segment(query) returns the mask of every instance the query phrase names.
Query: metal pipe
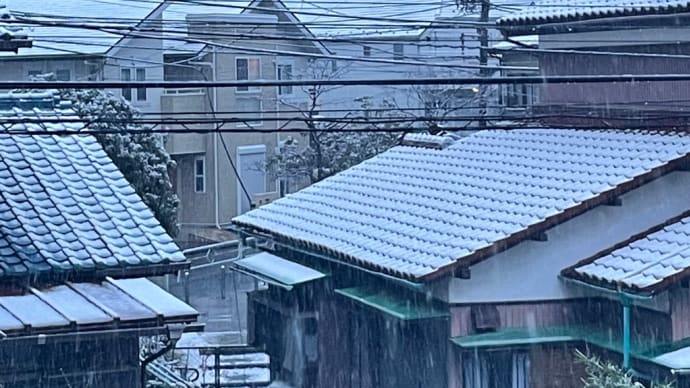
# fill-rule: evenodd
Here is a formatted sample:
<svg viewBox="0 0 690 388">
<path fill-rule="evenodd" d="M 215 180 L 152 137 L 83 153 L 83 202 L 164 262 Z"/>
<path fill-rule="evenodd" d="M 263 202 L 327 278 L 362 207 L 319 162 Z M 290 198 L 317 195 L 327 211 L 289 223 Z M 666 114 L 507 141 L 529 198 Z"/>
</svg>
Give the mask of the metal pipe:
<svg viewBox="0 0 690 388">
<path fill-rule="evenodd" d="M 628 370 L 630 367 L 631 329 L 630 304 L 624 301 L 623 308 L 623 368 Z"/>
<path fill-rule="evenodd" d="M 173 348 L 175 343 L 172 340 L 168 339 L 168 342 L 165 347 L 154 353 L 145 358 L 141 363 L 140 380 L 140 388 L 146 388 L 146 369 L 149 364 L 154 361 L 161 356 L 169 351 Z"/>
</svg>

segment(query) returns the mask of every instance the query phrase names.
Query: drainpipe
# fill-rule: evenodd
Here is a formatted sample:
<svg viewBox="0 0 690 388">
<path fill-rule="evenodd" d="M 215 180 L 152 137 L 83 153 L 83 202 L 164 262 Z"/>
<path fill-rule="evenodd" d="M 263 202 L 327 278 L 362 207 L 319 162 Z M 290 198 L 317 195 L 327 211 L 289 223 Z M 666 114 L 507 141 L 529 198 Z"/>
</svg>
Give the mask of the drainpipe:
<svg viewBox="0 0 690 388">
<path fill-rule="evenodd" d="M 213 138 L 214 168 L 214 205 L 215 225 L 217 229 L 221 229 L 220 221 L 219 200 L 219 171 L 218 137 L 219 135 L 217 131 L 214 131 Z M 213 82 L 217 82 L 217 50 L 215 46 L 212 49 L 212 57 L 213 67 L 212 74 Z M 212 110 L 214 117 L 216 114 L 218 105 L 217 102 L 218 95 L 217 91 L 217 87 L 213 87 L 213 99 Z"/>
<path fill-rule="evenodd" d="M 631 319 L 630 314 L 631 308 L 631 304 L 625 293 L 621 292 L 621 302 L 623 306 L 623 368 L 627 371 L 630 367 L 630 359 L 631 337 Z"/>
</svg>

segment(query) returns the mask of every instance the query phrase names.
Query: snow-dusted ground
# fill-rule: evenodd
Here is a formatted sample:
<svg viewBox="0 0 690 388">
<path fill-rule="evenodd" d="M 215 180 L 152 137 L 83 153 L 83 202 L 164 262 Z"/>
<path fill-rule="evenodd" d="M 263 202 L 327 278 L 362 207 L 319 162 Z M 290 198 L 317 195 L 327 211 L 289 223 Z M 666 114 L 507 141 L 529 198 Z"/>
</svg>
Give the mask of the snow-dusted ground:
<svg viewBox="0 0 690 388">
<path fill-rule="evenodd" d="M 180 349 L 178 348 L 204 347 L 226 345 L 240 345 L 240 335 L 236 332 L 219 332 L 217 333 L 185 333 L 177 344 L 174 357 L 179 361 L 179 366 L 184 366 L 190 369 L 195 369 L 199 371 L 199 378 L 195 383 L 201 386 L 215 382 L 215 356 L 202 355 L 197 349 Z M 260 383 L 269 384 L 271 379 L 269 367 L 269 356 L 264 353 L 248 353 L 234 355 L 224 355 L 220 357 L 220 365 L 238 367 L 230 369 L 222 369 L 220 377 L 222 383 Z"/>
</svg>

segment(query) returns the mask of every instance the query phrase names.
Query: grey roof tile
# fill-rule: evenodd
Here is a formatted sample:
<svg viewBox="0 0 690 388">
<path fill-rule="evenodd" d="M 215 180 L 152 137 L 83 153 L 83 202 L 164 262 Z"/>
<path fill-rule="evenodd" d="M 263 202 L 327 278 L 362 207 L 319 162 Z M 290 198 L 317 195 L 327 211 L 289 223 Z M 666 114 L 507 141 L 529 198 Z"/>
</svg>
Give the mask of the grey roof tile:
<svg viewBox="0 0 690 388">
<path fill-rule="evenodd" d="M 662 12 L 687 10 L 690 6 L 690 2 L 686 0 L 631 0 L 622 2 L 618 0 L 582 0 L 573 5 L 559 0 L 537 0 L 534 7 L 524 7 L 522 11 L 499 18 L 497 24 L 529 24 L 598 18 L 609 17 L 618 17 L 626 15 L 652 14 Z"/>
<path fill-rule="evenodd" d="M 619 285 L 630 289 L 647 291 L 663 286 L 667 279 L 690 269 L 690 216 L 679 220 L 673 220 L 666 226 L 630 242 L 626 245 L 606 254 L 592 258 L 566 271 L 567 275 L 581 278 L 587 281 L 602 282 L 612 285 Z"/>
<path fill-rule="evenodd" d="M 399 146 L 303 190 L 235 218 L 235 224 L 310 244 L 317 249 L 334 251 L 351 260 L 379 270 L 414 278 L 424 277 L 547 220 L 657 168 L 690 153 L 690 136 L 682 134 L 608 130 L 540 130 L 484 131 L 450 143 L 440 149 L 409 146 Z"/>
<path fill-rule="evenodd" d="M 12 135 L 0 134 L 0 241 L 0 276 L 18 276 L 89 270 L 95 268 L 139 267 L 154 264 L 181 262 L 185 260 L 181 252 L 107 156 L 93 136 Z M 70 110 L 59 108 L 55 110 L 22 111 L 17 109 L 10 111 L 0 111 L 0 116 L 47 117 L 75 117 Z M 51 129 L 69 129 L 69 125 L 45 124 Z M 39 125 L 25 124 L 24 128 L 42 130 Z"/>
</svg>

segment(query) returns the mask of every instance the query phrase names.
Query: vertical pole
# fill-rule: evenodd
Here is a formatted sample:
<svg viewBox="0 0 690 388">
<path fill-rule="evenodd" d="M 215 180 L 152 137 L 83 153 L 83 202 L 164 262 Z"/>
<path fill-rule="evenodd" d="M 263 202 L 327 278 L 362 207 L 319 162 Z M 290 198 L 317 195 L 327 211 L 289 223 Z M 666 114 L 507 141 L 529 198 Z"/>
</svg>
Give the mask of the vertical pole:
<svg viewBox="0 0 690 388">
<path fill-rule="evenodd" d="M 219 349 L 215 349 L 214 354 L 214 364 L 215 382 L 215 386 L 216 388 L 220 388 L 220 373 L 221 369 L 220 360 L 220 351 Z"/>
<path fill-rule="evenodd" d="M 487 69 L 488 63 L 488 48 L 489 42 L 488 31 L 488 27 L 490 8 L 490 0 L 480 0 L 481 2 L 480 22 L 482 25 L 479 30 L 479 38 L 480 48 L 479 52 L 480 78 L 488 78 L 492 73 Z M 487 116 L 487 94 L 488 86 L 481 84 L 479 87 L 479 97 L 480 119 L 478 125 L 481 130 L 486 127 L 485 117 Z"/>
<path fill-rule="evenodd" d="M 183 280 L 184 284 L 184 295 L 185 303 L 189 304 L 190 298 L 190 288 L 189 275 L 189 271 L 185 271 Z"/>
<path fill-rule="evenodd" d="M 630 368 L 630 351 L 631 343 L 630 312 L 630 303 L 624 300 L 623 309 L 623 368 L 627 370 Z"/>
<path fill-rule="evenodd" d="M 220 289 L 221 299 L 225 299 L 226 297 L 226 270 L 225 265 L 221 265 L 220 268 L 221 271 L 220 276 Z"/>
</svg>

